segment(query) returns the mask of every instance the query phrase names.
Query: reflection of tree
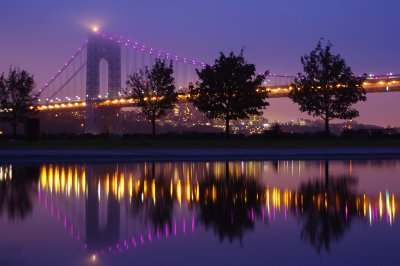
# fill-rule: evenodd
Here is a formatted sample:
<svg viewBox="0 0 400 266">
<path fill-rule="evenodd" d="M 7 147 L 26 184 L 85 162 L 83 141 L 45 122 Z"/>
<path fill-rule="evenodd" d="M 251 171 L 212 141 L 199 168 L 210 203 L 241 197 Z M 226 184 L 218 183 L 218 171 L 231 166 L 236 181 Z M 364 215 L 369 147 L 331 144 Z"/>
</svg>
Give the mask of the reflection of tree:
<svg viewBox="0 0 400 266">
<path fill-rule="evenodd" d="M 200 199 L 199 203 L 200 207 L 200 220 L 205 224 L 206 228 L 212 226 L 219 237 L 221 241 L 226 237 L 232 242 L 236 237 L 241 241 L 245 230 L 250 230 L 254 228 L 254 222 L 255 216 L 260 216 L 261 203 L 258 197 L 262 195 L 262 189 L 255 179 L 249 179 L 244 176 L 239 176 L 234 178 L 230 178 L 229 173 L 229 166 L 226 162 L 226 179 L 219 179 L 213 176 L 206 177 L 199 183 L 200 193 Z"/>
<path fill-rule="evenodd" d="M 150 221 L 153 225 L 155 229 L 160 228 L 166 225 L 171 229 L 172 225 L 172 217 L 174 206 L 173 198 L 170 193 L 170 180 L 164 176 L 163 173 L 156 174 L 154 161 L 151 165 L 151 171 L 145 171 L 144 176 L 140 181 L 140 185 L 135 195 L 132 199 L 132 210 L 134 215 L 141 215 L 146 219 L 144 220 L 150 219 Z M 153 182 L 156 189 L 154 191 L 154 196 L 152 190 Z M 145 197 L 146 194 L 152 195 Z M 153 195 L 155 199 L 155 203 L 153 200 Z"/>
<path fill-rule="evenodd" d="M 333 178 L 329 176 L 329 163 L 325 162 L 325 181 L 317 180 L 311 181 L 301 184 L 298 193 L 297 202 L 299 202 L 300 211 L 296 205 L 292 203 L 292 209 L 295 213 L 299 212 L 303 219 L 303 224 L 301 237 L 310 243 L 319 252 L 324 248 L 329 252 L 330 244 L 333 240 L 339 240 L 350 226 L 353 216 L 357 215 L 356 202 L 356 195 L 353 189 L 358 180 L 349 176 L 339 176 Z"/>
<path fill-rule="evenodd" d="M 36 167 L 26 166 L 22 166 L 18 166 L 13 168 L 13 172 L 12 177 L 10 180 L 4 182 L 0 182 L 0 216 L 5 212 L 6 212 L 10 220 L 22 220 L 27 217 L 27 215 L 31 213 L 33 208 L 32 199 L 33 195 L 33 182 L 37 181 L 39 174 L 39 169 Z"/>
</svg>

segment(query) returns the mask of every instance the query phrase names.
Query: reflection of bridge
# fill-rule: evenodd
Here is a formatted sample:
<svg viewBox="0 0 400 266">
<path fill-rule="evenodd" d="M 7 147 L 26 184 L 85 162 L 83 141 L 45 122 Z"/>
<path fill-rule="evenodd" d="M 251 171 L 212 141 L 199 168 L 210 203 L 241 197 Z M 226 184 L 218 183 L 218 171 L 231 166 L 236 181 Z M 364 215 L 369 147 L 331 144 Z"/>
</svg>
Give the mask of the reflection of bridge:
<svg viewBox="0 0 400 266">
<path fill-rule="evenodd" d="M 42 165 L 38 187 L 40 203 L 48 209 L 71 236 L 81 241 L 84 247 L 99 255 L 106 252 L 112 253 L 134 248 L 139 244 L 149 243 L 156 239 L 193 232 L 196 224 L 202 222 L 195 219 L 195 213 L 202 212 L 206 206 L 228 206 L 228 208 L 240 208 L 239 213 L 248 223 L 254 224 L 258 218 L 263 222 L 273 222 L 280 215 L 286 220 L 288 212 L 298 217 L 304 212 L 307 213 L 307 198 L 311 200 L 316 212 L 326 210 L 333 216 L 343 213 L 347 221 L 352 214 L 372 224 L 385 220 L 391 226 L 396 216 L 396 207 L 399 203 L 394 194 L 387 192 L 380 192 L 376 195 L 354 194 L 354 197 L 343 198 L 343 192 L 333 190 L 330 196 L 322 192 L 306 195 L 303 190 L 283 189 L 266 185 L 257 185 L 258 172 L 252 172 L 257 166 L 243 168 L 243 164 L 238 162 L 227 165 L 223 163 L 185 163 L 180 165 L 163 164 L 162 168 L 148 163 L 129 168 L 125 165 L 110 165 L 103 167 L 68 165 Z M 225 179 L 225 171 L 229 171 L 230 179 Z M 240 217 L 235 217 L 234 223 L 238 222 Z M 234 204 L 223 203 L 225 200 Z"/>
<path fill-rule="evenodd" d="M 42 88 L 37 92 L 36 96 L 39 102 L 39 110 L 48 111 L 64 109 L 71 110 L 83 109 L 86 113 L 85 118 L 85 131 L 89 133 L 100 133 L 99 122 L 102 106 L 109 110 L 106 116 L 113 116 L 109 123 L 116 123 L 110 127 L 114 132 L 119 132 L 118 119 L 119 107 L 133 106 L 135 99 L 124 99 L 123 89 L 128 75 L 145 66 L 151 66 L 156 58 L 163 58 L 172 62 L 174 70 L 174 76 L 178 88 L 185 90 L 190 82 L 195 82 L 197 76 L 195 72 L 196 68 L 201 68 L 206 65 L 203 61 L 191 59 L 155 49 L 133 40 L 114 35 L 107 35 L 97 32 L 89 34 L 89 39 L 84 44 Z M 400 91 L 400 75 L 386 75 L 384 76 L 370 76 L 364 84 L 367 93 Z M 270 74 L 262 88 L 270 91 L 270 97 L 286 97 L 290 89 L 290 85 L 295 76 Z M 187 100 L 187 94 L 183 93 L 179 97 L 182 103 Z"/>
</svg>

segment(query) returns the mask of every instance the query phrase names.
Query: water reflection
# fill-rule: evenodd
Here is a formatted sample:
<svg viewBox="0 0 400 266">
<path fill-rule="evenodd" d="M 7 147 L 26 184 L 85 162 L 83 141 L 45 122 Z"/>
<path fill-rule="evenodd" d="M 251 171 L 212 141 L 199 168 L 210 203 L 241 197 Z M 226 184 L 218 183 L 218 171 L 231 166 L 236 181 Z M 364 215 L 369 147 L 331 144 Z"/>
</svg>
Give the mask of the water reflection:
<svg viewBox="0 0 400 266">
<path fill-rule="evenodd" d="M 231 177 L 229 170 L 229 163 L 225 162 L 225 176 L 221 177 L 217 177 L 213 175 L 206 176 L 200 182 L 200 196 L 199 203 L 200 211 L 199 218 L 206 228 L 212 227 L 222 242 L 226 236 L 232 242 L 236 237 L 241 241 L 246 230 L 253 230 L 255 218 L 261 216 L 261 207 L 262 203 L 260 199 L 263 193 L 262 187 L 256 179 L 252 178 L 248 178 L 244 175 L 235 176 Z"/>
<path fill-rule="evenodd" d="M 368 194 L 357 191 L 359 177 L 352 176 L 353 168 L 362 163 L 355 162 L 344 162 L 347 174 L 333 174 L 330 170 L 329 162 L 308 162 L 278 161 L 276 162 L 197 162 L 114 164 L 85 165 L 69 164 L 45 164 L 38 166 L 7 165 L 0 168 L 0 215 L 6 213 L 10 220 L 24 219 L 33 211 L 35 195 L 40 207 L 47 211 L 64 228 L 65 232 L 96 256 L 107 253 L 116 253 L 149 244 L 156 240 L 194 233 L 197 227 L 201 226 L 214 233 L 220 241 L 242 242 L 246 232 L 254 231 L 258 223 L 267 224 L 288 219 L 288 214 L 300 224 L 300 236 L 319 252 L 324 249 L 329 250 L 332 242 L 340 240 L 350 228 L 351 223 L 357 219 L 369 225 L 382 221 L 391 226 L 395 220 L 397 200 L 394 194 L 386 190 Z M 271 184 L 277 180 L 269 177 L 279 172 L 281 178 L 287 174 L 302 176 L 301 171 L 306 166 L 317 170 L 293 185 L 280 186 Z"/>
<path fill-rule="evenodd" d="M 302 183 L 295 197 L 295 204 L 292 204 L 292 210 L 296 215 L 301 217 L 302 221 L 302 226 L 301 237 L 306 240 L 320 252 L 322 248 L 329 250 L 331 241 L 341 239 L 345 232 L 350 226 L 353 217 L 358 217 L 359 205 L 359 201 L 355 189 L 358 179 L 347 175 L 332 177 L 329 172 L 329 162 L 325 161 L 325 180 L 316 179 Z M 296 204 L 300 200 L 300 205 Z"/>
<path fill-rule="evenodd" d="M 131 179 L 129 185 L 132 189 L 130 190 L 131 210 L 131 215 L 138 217 L 142 217 L 142 221 L 145 223 L 151 223 L 154 230 L 158 231 L 166 225 L 170 231 L 172 228 L 174 204 L 173 191 L 173 186 L 172 179 L 170 182 L 164 172 L 158 172 L 156 176 L 156 169 L 154 161 L 149 168 L 145 168 L 142 178 L 138 179 L 135 183 L 135 185 Z M 134 184 L 135 188 L 133 188 Z"/>
<path fill-rule="evenodd" d="M 6 213 L 10 221 L 18 221 L 27 217 L 32 211 L 33 206 L 32 202 L 33 194 L 32 187 L 35 182 L 37 182 L 39 175 L 39 168 L 34 166 L 28 166 L 13 168 L 12 165 L 0 165 L 0 216 L 2 216 Z"/>
</svg>

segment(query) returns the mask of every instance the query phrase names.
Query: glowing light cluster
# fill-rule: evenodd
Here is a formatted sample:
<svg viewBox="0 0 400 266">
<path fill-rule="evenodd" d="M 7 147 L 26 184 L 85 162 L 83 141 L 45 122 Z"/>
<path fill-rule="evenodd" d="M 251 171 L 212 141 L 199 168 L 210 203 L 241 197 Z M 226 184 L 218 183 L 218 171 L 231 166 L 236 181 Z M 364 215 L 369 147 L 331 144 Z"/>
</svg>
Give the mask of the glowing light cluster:
<svg viewBox="0 0 400 266">
<path fill-rule="evenodd" d="M 10 165 L 0 165 L 0 182 L 3 181 L 7 181 L 12 180 L 12 165 L 8 164 Z"/>
</svg>

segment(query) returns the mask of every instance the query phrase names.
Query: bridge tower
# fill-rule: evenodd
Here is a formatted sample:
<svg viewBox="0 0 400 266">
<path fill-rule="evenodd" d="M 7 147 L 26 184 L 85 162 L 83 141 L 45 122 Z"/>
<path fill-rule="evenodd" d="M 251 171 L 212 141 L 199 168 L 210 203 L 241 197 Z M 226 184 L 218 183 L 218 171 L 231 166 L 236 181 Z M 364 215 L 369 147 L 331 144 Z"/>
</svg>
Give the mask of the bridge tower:
<svg viewBox="0 0 400 266">
<path fill-rule="evenodd" d="M 119 133 L 118 121 L 117 117 L 119 113 L 119 107 L 111 111 L 109 107 L 106 115 L 102 114 L 102 110 L 99 108 L 98 104 L 100 89 L 100 62 L 103 58 L 108 64 L 108 85 L 107 98 L 113 98 L 117 97 L 121 91 L 121 46 L 116 42 L 103 37 L 96 33 L 90 33 L 88 38 L 87 51 L 87 68 L 86 91 L 86 110 L 85 133 L 97 134 L 102 133 Z M 102 123 L 102 117 L 108 117 L 112 116 L 107 123 Z M 106 128 L 101 126 L 106 124 Z"/>
</svg>

